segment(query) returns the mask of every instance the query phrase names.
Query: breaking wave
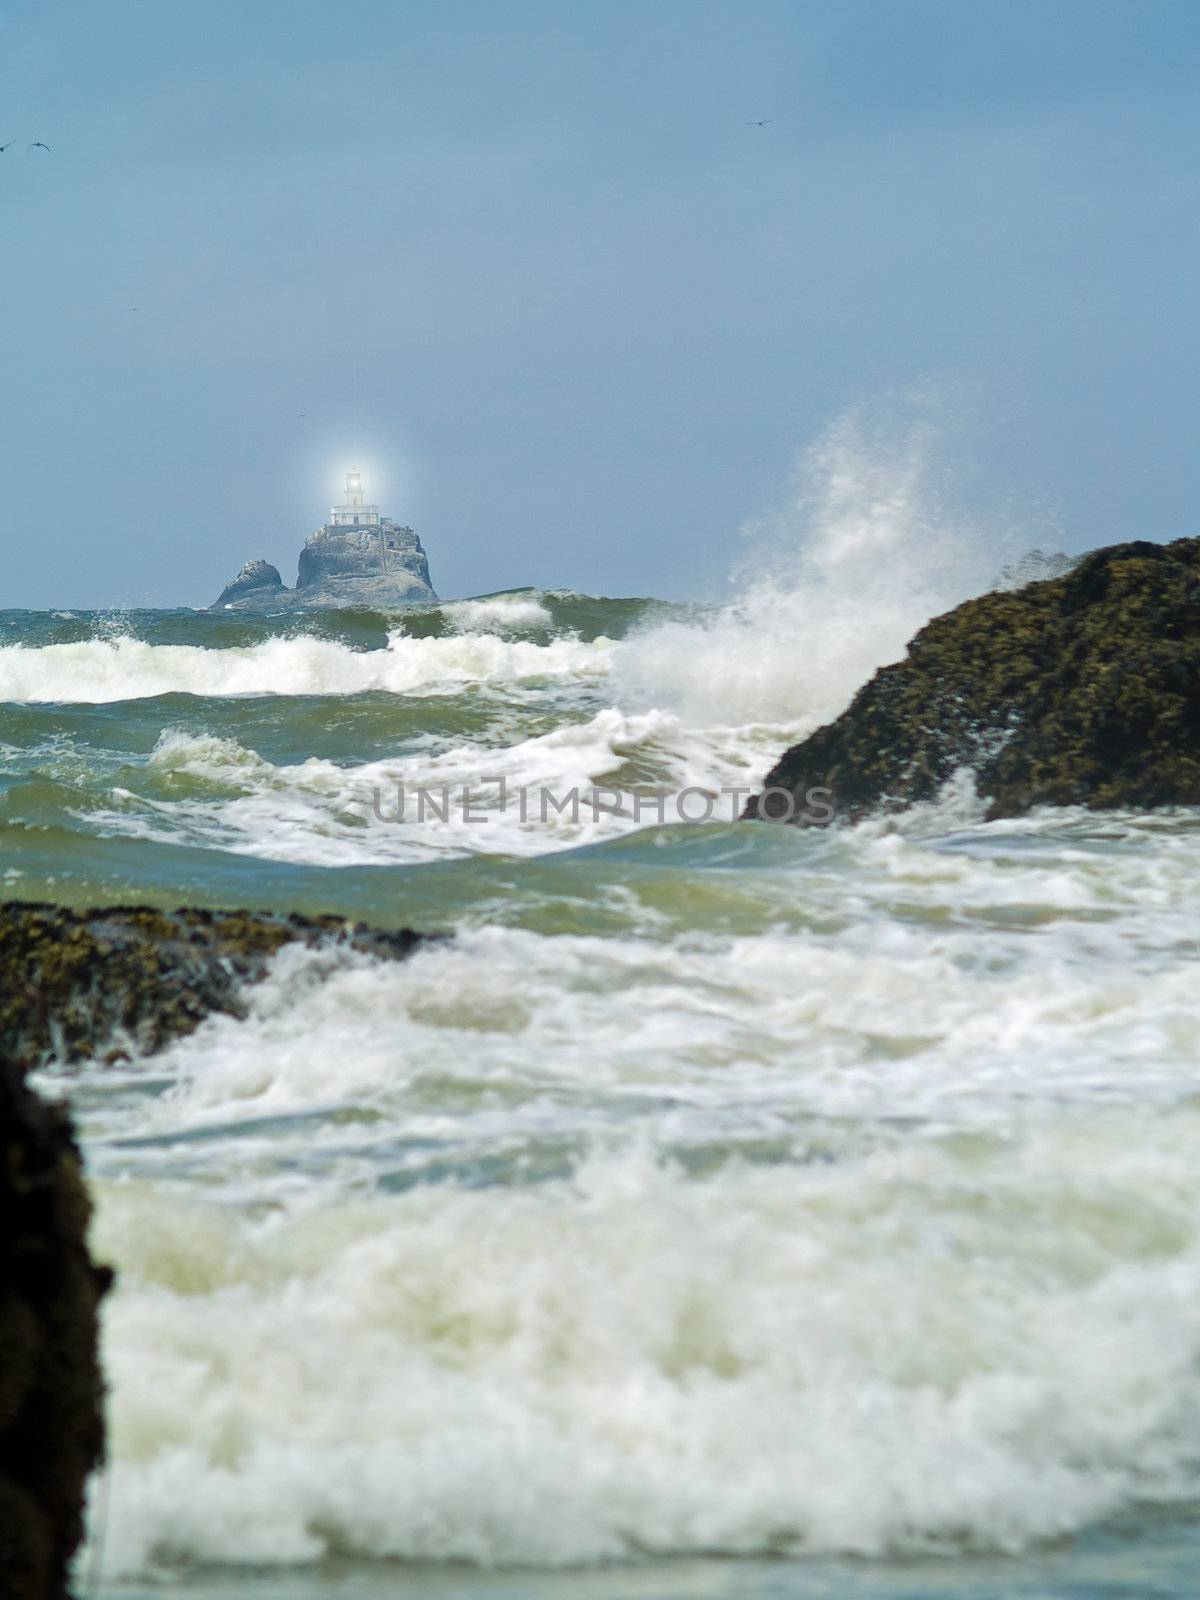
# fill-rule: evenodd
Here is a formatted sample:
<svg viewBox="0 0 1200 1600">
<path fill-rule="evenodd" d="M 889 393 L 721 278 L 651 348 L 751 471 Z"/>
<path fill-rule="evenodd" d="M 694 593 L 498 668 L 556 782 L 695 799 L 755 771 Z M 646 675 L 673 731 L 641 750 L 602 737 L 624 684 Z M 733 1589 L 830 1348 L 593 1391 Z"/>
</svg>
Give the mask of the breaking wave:
<svg viewBox="0 0 1200 1600">
<path fill-rule="evenodd" d="M 536 596 L 529 594 L 507 594 L 449 603 L 442 606 L 442 613 L 459 632 L 488 631 L 506 632 L 516 630 L 548 628 L 553 625 L 553 614 Z"/>
<path fill-rule="evenodd" d="M 177 693 L 208 697 L 273 694 L 282 696 L 349 695 L 378 690 L 411 696 L 456 693 L 475 685 L 533 683 L 600 675 L 607 671 L 613 643 L 601 637 L 588 644 L 568 635 L 545 644 L 505 639 L 490 633 L 470 633 L 448 638 L 415 638 L 394 631 L 383 650 L 354 650 L 339 642 L 311 637 L 275 638 L 244 648 L 209 649 L 187 645 L 157 645 L 132 637 L 88 640 L 33 649 L 18 645 L 0 648 L 0 699 L 12 702 L 104 703 Z"/>
</svg>

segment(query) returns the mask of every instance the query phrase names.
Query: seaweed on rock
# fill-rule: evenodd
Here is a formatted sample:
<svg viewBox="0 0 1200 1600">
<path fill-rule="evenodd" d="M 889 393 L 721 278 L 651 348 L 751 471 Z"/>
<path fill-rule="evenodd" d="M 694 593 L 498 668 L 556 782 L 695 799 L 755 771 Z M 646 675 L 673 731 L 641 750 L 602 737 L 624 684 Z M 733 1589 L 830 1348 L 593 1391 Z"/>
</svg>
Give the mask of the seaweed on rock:
<svg viewBox="0 0 1200 1600">
<path fill-rule="evenodd" d="M 1098 809 L 1200 804 L 1200 538 L 1160 545 L 1140 540 L 1095 550 L 1062 576 L 980 596 L 933 620 L 912 639 L 904 659 L 879 670 L 841 716 L 786 752 L 765 779 L 764 794 L 751 799 L 746 816 L 804 820 L 806 794 L 827 788 L 835 816 L 851 820 L 933 799 L 958 769 L 971 767 L 991 818 L 1018 816 L 1039 805 L 1080 805 Z"/>
</svg>

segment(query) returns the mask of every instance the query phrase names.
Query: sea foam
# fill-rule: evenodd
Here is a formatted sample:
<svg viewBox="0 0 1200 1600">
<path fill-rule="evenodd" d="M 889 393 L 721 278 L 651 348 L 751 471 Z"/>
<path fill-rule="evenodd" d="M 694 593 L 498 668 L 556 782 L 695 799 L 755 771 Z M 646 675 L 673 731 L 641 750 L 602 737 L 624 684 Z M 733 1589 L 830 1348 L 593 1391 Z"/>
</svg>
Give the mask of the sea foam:
<svg viewBox="0 0 1200 1600">
<path fill-rule="evenodd" d="M 99 1200 L 96 1251 L 121 1269 L 105 1318 L 113 1429 L 103 1570 L 143 1576 L 164 1561 L 301 1564 L 331 1553 L 557 1566 L 651 1554 L 1020 1550 L 1150 1502 L 1186 1501 L 1200 1490 L 1193 1446 L 1200 1401 L 1200 1113 L 1194 1101 L 1194 901 L 1200 866 L 1195 821 L 1077 816 L 977 829 L 947 849 L 897 831 L 847 830 L 790 869 L 687 875 L 691 933 L 666 939 L 647 905 L 638 936 L 614 939 L 482 927 L 395 966 L 344 953 L 285 951 L 241 1018 L 219 1017 L 111 1087 L 108 1067 L 75 1078 Z M 754 933 L 732 938 L 699 924 L 718 896 L 759 899 Z M 148 1068 L 157 1091 L 128 1092 Z"/>
<path fill-rule="evenodd" d="M 908 1553 L 952 1549 L 1018 1550 L 1136 1502 L 1196 1493 L 1191 1428 L 1200 1405 L 1200 1251 L 1195 1112 L 1169 1124 L 1126 1116 L 1040 1131 L 990 1149 L 932 1146 L 825 1167 L 728 1168 L 701 1184 L 635 1153 L 594 1158 L 569 1181 L 510 1191 L 434 1187 L 252 1218 L 139 1185 L 102 1186 L 98 1249 L 121 1262 L 122 1286 L 108 1313 L 106 1347 L 114 1393 L 105 1573 L 144 1574 L 165 1557 L 234 1563 L 310 1563 L 334 1549 L 358 1555 L 555 1566 L 652 1554 Z"/>
</svg>

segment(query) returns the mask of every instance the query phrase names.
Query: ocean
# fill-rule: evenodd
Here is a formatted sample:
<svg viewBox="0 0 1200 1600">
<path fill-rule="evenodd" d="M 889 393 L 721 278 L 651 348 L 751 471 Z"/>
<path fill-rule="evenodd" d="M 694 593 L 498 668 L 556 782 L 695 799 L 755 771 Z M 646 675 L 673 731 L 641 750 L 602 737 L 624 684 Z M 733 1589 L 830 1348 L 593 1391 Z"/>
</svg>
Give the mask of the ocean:
<svg viewBox="0 0 1200 1600">
<path fill-rule="evenodd" d="M 94 1482 L 78 1590 L 108 1600 L 311 1600 L 428 1596 L 448 1600 L 825 1600 L 1194 1596 L 1200 1567 L 1200 1104 L 1196 1020 L 1200 814 L 1054 811 L 989 825 L 967 772 L 933 806 L 848 828 L 738 823 L 736 801 L 788 745 L 836 712 L 921 622 L 978 583 L 977 557 L 918 538 L 889 559 L 842 530 L 783 580 L 749 583 L 724 607 L 526 590 L 403 613 L 0 612 L 0 883 L 8 899 L 301 910 L 453 934 L 395 965 L 350 952 L 285 950 L 239 1020 L 218 1015 L 157 1057 L 38 1075 L 75 1110 L 97 1206 L 93 1248 L 119 1275 L 104 1314 L 111 1461 Z"/>
</svg>

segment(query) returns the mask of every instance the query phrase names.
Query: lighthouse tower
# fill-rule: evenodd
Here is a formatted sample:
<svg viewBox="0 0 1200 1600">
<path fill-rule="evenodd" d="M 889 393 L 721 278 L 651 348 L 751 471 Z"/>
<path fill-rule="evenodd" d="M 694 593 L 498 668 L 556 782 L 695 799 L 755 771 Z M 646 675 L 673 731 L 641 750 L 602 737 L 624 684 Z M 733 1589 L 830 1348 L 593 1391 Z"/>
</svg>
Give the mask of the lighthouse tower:
<svg viewBox="0 0 1200 1600">
<path fill-rule="evenodd" d="M 331 507 L 330 525 L 336 527 L 379 527 L 381 520 L 378 506 L 366 503 L 362 477 L 357 468 L 353 468 L 346 474 L 346 497 L 343 505 Z"/>
</svg>

